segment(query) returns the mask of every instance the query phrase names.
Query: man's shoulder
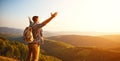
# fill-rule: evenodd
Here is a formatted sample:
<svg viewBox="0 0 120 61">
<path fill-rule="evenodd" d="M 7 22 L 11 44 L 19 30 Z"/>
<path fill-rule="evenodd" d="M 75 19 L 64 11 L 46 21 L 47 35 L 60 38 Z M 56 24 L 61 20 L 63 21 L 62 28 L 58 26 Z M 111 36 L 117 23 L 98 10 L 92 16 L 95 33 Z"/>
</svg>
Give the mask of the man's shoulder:
<svg viewBox="0 0 120 61">
<path fill-rule="evenodd" d="M 35 24 L 36 27 L 40 27 L 44 24 L 40 23 L 39 24 Z"/>
<path fill-rule="evenodd" d="M 42 25 L 44 24 L 40 23 L 39 24 L 35 24 L 31 27 L 37 30 L 38 29 L 42 28 Z"/>
</svg>

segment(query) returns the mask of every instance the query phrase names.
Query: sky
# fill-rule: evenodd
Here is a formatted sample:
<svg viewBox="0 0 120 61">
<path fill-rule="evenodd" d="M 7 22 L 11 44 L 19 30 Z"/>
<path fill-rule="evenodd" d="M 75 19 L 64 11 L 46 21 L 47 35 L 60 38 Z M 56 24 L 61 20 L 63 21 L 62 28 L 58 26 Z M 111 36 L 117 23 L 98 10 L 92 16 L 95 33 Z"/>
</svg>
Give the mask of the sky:
<svg viewBox="0 0 120 61">
<path fill-rule="evenodd" d="M 50 13 L 58 12 L 58 15 L 49 23 L 44 27 L 42 28 L 46 31 L 84 31 L 101 32 L 120 32 L 120 0 L 0 0 L 0 27 L 10 27 L 14 28 L 23 29 L 27 26 L 29 25 L 28 16 L 30 16 L 31 17 L 36 15 L 39 16 L 40 20 L 40 22 L 42 22 L 48 18 L 50 17 Z"/>
</svg>

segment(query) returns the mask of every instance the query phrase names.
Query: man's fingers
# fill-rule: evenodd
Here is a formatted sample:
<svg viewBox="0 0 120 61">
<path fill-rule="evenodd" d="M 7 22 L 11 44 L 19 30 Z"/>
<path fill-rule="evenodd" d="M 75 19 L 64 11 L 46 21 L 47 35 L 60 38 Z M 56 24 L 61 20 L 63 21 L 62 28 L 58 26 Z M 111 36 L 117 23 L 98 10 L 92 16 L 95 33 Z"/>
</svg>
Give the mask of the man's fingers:
<svg viewBox="0 0 120 61">
<path fill-rule="evenodd" d="M 51 16 L 54 17 L 57 15 L 57 12 L 52 13 L 51 11 Z"/>
<path fill-rule="evenodd" d="M 57 12 L 55 12 L 54 15 L 55 17 L 57 14 Z"/>
</svg>

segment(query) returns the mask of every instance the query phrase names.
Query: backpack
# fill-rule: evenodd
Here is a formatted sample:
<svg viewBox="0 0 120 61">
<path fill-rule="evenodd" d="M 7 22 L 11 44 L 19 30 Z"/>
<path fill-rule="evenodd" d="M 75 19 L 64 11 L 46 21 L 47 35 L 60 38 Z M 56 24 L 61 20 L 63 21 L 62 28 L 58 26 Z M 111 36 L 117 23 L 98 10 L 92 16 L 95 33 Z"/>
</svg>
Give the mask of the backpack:
<svg viewBox="0 0 120 61">
<path fill-rule="evenodd" d="M 33 39 L 32 27 L 28 26 L 30 27 L 26 27 L 23 33 L 23 39 L 26 43 L 30 43 L 33 42 L 34 38 Z"/>
</svg>

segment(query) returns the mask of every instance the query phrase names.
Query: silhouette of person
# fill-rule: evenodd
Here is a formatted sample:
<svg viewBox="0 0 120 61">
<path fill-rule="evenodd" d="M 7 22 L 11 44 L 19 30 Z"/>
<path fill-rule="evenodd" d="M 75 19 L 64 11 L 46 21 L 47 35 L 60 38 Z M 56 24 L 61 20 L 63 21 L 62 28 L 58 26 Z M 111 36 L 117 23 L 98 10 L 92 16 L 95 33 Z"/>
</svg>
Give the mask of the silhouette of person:
<svg viewBox="0 0 120 61">
<path fill-rule="evenodd" d="M 33 23 L 30 18 L 31 17 L 27 17 L 29 18 L 30 26 L 32 26 L 32 31 L 34 39 L 32 43 L 28 43 L 28 56 L 26 61 L 32 61 L 30 60 L 34 61 L 38 61 L 39 58 L 40 46 L 43 40 L 42 36 L 41 32 L 42 34 L 42 27 L 46 25 L 48 23 L 55 17 L 56 17 L 57 13 L 58 12 L 56 12 L 52 14 L 51 12 L 51 17 L 50 17 L 41 23 L 39 23 L 39 17 L 38 16 L 34 16 L 32 17 Z"/>
</svg>

